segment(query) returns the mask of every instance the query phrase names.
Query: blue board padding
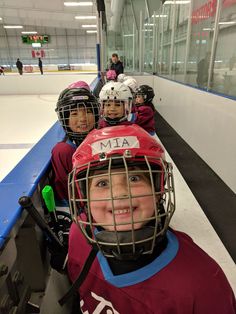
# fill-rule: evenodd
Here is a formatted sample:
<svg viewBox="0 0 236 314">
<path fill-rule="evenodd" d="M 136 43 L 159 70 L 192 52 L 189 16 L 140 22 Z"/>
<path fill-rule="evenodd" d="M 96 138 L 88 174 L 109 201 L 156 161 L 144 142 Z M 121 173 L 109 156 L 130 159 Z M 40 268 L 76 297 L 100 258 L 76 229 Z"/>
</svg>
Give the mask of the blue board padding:
<svg viewBox="0 0 236 314">
<path fill-rule="evenodd" d="M 97 83 L 98 84 L 100 80 L 100 78 L 98 77 L 94 79 L 90 85 L 90 89 L 93 91 L 96 87 Z"/>
<path fill-rule="evenodd" d="M 9 184 L 0 183 L 0 197 L 1 201 L 0 214 L 0 249 L 10 232 L 19 218 L 21 214 L 21 208 L 18 202 L 18 200 L 20 197 L 25 195 L 32 196 L 37 185 L 33 184 L 21 184 L 7 183 Z"/>
<path fill-rule="evenodd" d="M 63 139 L 65 135 L 64 130 L 57 121 L 41 139 L 16 166 L 0 183 L 0 198 L 1 202 L 0 209 L 0 249 L 3 245 L 5 240 L 21 214 L 22 209 L 18 203 L 18 199 L 23 195 L 32 196 L 40 180 L 47 170 L 50 163 L 51 151 L 55 144 Z"/>
</svg>

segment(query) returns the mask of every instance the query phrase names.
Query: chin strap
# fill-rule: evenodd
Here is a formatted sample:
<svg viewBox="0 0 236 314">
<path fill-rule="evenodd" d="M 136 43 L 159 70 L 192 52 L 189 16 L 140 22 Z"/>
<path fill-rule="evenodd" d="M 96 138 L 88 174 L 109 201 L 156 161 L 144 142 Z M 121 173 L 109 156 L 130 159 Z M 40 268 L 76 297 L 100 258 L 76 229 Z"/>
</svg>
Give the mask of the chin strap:
<svg viewBox="0 0 236 314">
<path fill-rule="evenodd" d="M 58 302 L 62 307 L 71 297 L 77 293 L 78 295 L 78 290 L 86 278 L 86 277 L 97 254 L 98 250 L 94 248 L 93 247 L 78 277 L 74 282 L 68 291 Z"/>
<path fill-rule="evenodd" d="M 126 261 L 139 259 L 141 255 L 146 254 L 152 253 L 154 246 L 156 246 L 162 238 L 162 234 L 155 238 L 156 231 L 157 233 L 160 228 L 156 228 L 152 226 L 147 225 L 138 230 L 130 231 L 119 231 L 115 232 L 113 231 L 101 230 L 95 234 L 96 239 L 99 245 L 99 248 L 102 252 L 105 257 L 113 257 L 119 260 Z"/>
</svg>

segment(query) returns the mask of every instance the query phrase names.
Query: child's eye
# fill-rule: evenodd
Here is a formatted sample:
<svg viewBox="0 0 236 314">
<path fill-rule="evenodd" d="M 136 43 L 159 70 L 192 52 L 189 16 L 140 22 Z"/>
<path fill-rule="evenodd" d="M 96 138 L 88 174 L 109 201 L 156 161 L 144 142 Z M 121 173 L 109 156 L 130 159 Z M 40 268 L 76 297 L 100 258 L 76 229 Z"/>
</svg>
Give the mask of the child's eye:
<svg viewBox="0 0 236 314">
<path fill-rule="evenodd" d="M 92 109 L 87 109 L 87 113 L 93 113 Z"/>
<path fill-rule="evenodd" d="M 98 181 L 95 185 L 98 187 L 105 187 L 109 186 L 109 184 L 108 180 L 102 180 Z"/>
<path fill-rule="evenodd" d="M 129 177 L 130 182 L 136 182 L 141 180 L 141 176 L 139 175 L 133 175 Z"/>
<path fill-rule="evenodd" d="M 77 114 L 77 111 L 74 111 L 70 113 L 70 116 L 77 116 L 78 112 Z"/>
</svg>

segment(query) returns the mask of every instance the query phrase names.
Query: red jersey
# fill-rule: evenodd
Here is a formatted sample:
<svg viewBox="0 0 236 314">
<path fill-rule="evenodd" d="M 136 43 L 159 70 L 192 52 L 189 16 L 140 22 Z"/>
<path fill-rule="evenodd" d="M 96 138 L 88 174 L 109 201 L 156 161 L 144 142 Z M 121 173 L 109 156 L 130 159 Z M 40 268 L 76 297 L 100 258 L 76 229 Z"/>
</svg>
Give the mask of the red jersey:
<svg viewBox="0 0 236 314">
<path fill-rule="evenodd" d="M 56 197 L 57 200 L 62 201 L 68 201 L 68 175 L 72 170 L 72 156 L 76 150 L 77 146 L 69 140 L 65 141 L 67 142 L 60 142 L 56 144 L 52 150 L 51 161 L 53 169 L 53 187 Z"/>
<path fill-rule="evenodd" d="M 106 258 L 99 252 L 90 269 L 85 280 L 80 288 L 80 295 L 81 299 L 80 304 L 83 313 L 91 313 L 140 314 L 206 314 L 210 313 L 219 314 L 236 314 L 236 309 L 235 298 L 231 288 L 223 272 L 217 263 L 193 242 L 191 238 L 182 232 L 173 231 L 167 231 L 168 244 L 165 250 L 154 260 L 149 264 L 138 270 L 128 273 L 120 275 L 113 275 Z M 71 227 L 69 241 L 68 268 L 69 275 L 72 281 L 75 281 L 89 254 L 91 248 L 77 226 L 73 223 Z"/>
<path fill-rule="evenodd" d="M 148 133 L 153 134 L 155 131 L 155 124 L 154 115 L 153 104 L 145 104 L 136 106 L 135 104 L 134 108 L 134 112 L 136 116 L 134 123 L 138 125 L 147 131 Z"/>
</svg>

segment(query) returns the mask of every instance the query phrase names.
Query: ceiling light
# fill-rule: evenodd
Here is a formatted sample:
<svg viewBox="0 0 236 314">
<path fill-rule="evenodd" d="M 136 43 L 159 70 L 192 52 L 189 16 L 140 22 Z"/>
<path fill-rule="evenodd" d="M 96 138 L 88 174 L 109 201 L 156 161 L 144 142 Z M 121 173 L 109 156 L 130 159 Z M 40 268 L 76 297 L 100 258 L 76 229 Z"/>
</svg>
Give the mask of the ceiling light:
<svg viewBox="0 0 236 314">
<path fill-rule="evenodd" d="M 80 20 L 85 19 L 96 19 L 96 16 L 75 16 L 75 19 L 82 19 Z"/>
<path fill-rule="evenodd" d="M 94 4 L 91 2 L 64 2 L 64 6 L 91 6 Z"/>
<path fill-rule="evenodd" d="M 203 28 L 203 31 L 213 31 L 215 29 L 213 28 Z"/>
<path fill-rule="evenodd" d="M 236 22 L 236 21 L 229 21 L 227 22 L 219 22 L 219 25 L 228 25 L 235 24 Z"/>
<path fill-rule="evenodd" d="M 25 34 L 37 34 L 37 31 L 23 31 L 20 33 Z"/>
<path fill-rule="evenodd" d="M 88 30 L 85 32 L 90 33 L 97 33 L 97 30 Z"/>
<path fill-rule="evenodd" d="M 4 25 L 4 28 L 9 29 L 14 29 L 12 28 L 18 29 L 23 28 L 23 26 L 17 25 Z"/>
<path fill-rule="evenodd" d="M 155 15 L 155 17 L 159 17 L 164 18 L 162 17 L 167 17 L 169 15 L 163 14 L 159 14 L 161 15 Z M 154 15 L 151 16 L 154 17 Z"/>
<path fill-rule="evenodd" d="M 174 1 L 165 1 L 164 4 L 188 4 L 191 2 L 188 0 L 178 0 Z"/>
<path fill-rule="evenodd" d="M 82 25 L 83 28 L 96 28 L 98 26 L 94 24 L 95 25 Z"/>
<path fill-rule="evenodd" d="M 1 20 L 2 20 L 1 16 L 0 19 Z"/>
<path fill-rule="evenodd" d="M 35 48 L 41 48 L 42 44 L 41 46 L 41 43 L 32 43 L 32 47 Z"/>
</svg>

